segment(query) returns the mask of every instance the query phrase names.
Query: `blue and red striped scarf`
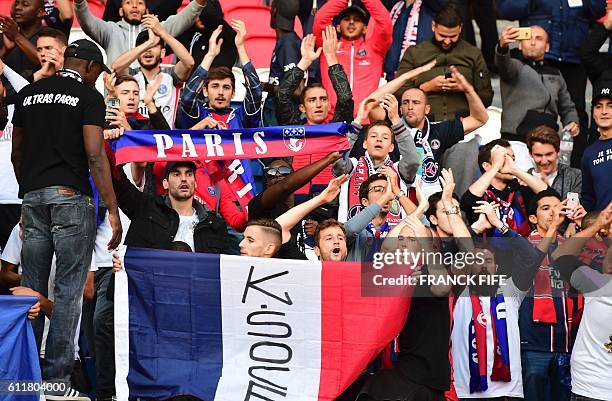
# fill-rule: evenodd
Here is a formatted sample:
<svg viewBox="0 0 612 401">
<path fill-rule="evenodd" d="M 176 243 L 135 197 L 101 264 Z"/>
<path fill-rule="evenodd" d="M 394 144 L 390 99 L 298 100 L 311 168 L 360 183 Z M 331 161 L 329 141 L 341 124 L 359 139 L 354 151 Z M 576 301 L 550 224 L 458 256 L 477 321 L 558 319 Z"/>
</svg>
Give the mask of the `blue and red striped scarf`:
<svg viewBox="0 0 612 401">
<path fill-rule="evenodd" d="M 469 363 L 470 379 L 469 385 L 470 393 L 481 392 L 488 390 L 487 371 L 487 337 L 486 333 L 487 323 L 482 307 L 479 295 L 469 294 L 472 307 L 472 318 L 468 330 Z M 493 333 L 493 342 L 494 362 L 490 378 L 492 381 L 511 382 L 510 361 L 505 306 L 505 300 L 502 293 L 491 297 L 490 303 L 491 307 L 490 315 L 493 321 L 491 328 Z"/>
<path fill-rule="evenodd" d="M 551 253 L 547 252 L 547 255 L 543 258 L 540 266 L 534 278 L 533 291 L 534 291 L 532 316 L 534 323 L 549 324 L 558 324 L 558 317 L 554 302 L 554 297 L 552 292 L 551 279 L 550 273 L 552 268 L 550 264 Z M 565 306 L 565 325 L 567 332 L 566 339 L 570 336 L 574 322 L 574 314 L 580 311 L 583 300 L 581 296 L 575 297 L 569 296 L 569 284 L 564 281 L 564 287 L 563 294 Z M 529 242 L 535 246 L 543 239 L 537 230 L 532 231 L 528 238 Z M 563 237 L 557 233 L 556 243 L 563 241 Z"/>
<path fill-rule="evenodd" d="M 507 200 L 503 200 L 496 195 L 492 190 L 487 190 L 484 195 L 484 199 L 488 201 L 494 201 L 500 205 L 500 220 L 508 225 L 510 229 L 514 230 L 524 237 L 528 236 L 531 230 L 529 223 L 525 216 L 526 210 L 524 200 L 519 190 L 510 193 Z M 498 229 L 494 229 L 493 237 L 501 237 L 502 235 Z M 515 196 L 518 206 L 514 204 Z"/>
</svg>

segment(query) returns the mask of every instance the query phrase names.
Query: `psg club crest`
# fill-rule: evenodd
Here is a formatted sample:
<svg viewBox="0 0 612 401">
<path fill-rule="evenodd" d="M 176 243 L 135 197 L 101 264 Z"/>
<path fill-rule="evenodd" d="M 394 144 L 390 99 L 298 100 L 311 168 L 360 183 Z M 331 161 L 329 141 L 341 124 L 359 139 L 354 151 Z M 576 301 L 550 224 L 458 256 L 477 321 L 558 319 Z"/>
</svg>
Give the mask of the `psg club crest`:
<svg viewBox="0 0 612 401">
<path fill-rule="evenodd" d="M 305 129 L 302 127 L 295 127 L 293 128 L 287 128 L 283 129 L 283 141 L 286 147 L 290 150 L 297 153 L 305 146 L 305 140 L 306 142 L 305 133 Z"/>
<path fill-rule="evenodd" d="M 438 164 L 434 158 L 428 156 L 423 160 L 422 167 L 422 178 L 423 182 L 428 183 L 435 183 L 437 179 L 438 171 Z"/>
<path fill-rule="evenodd" d="M 157 92 L 162 96 L 167 94 L 169 89 L 168 89 L 167 85 L 163 84 L 162 84 L 158 87 L 158 91 Z"/>
</svg>

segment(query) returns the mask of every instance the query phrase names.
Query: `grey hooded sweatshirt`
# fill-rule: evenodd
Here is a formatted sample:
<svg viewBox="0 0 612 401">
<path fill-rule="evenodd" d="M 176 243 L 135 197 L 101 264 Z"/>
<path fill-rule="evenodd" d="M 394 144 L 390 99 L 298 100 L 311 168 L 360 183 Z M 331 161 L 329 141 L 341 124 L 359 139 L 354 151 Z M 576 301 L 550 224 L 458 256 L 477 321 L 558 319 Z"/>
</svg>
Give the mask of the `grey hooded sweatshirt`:
<svg viewBox="0 0 612 401">
<path fill-rule="evenodd" d="M 123 19 L 117 22 L 105 21 L 94 16 L 90 11 L 86 1 L 76 2 L 75 0 L 74 6 L 77 19 L 83 30 L 87 35 L 101 46 L 106 51 L 107 57 L 106 65 L 110 66 L 116 58 L 134 47 L 138 33 L 146 28 L 141 25 L 133 25 L 127 22 Z M 170 17 L 161 23 L 171 36 L 177 37 L 191 27 L 200 14 L 204 7 L 199 4 L 195 1 L 191 1 L 187 7 L 177 14 Z"/>
</svg>

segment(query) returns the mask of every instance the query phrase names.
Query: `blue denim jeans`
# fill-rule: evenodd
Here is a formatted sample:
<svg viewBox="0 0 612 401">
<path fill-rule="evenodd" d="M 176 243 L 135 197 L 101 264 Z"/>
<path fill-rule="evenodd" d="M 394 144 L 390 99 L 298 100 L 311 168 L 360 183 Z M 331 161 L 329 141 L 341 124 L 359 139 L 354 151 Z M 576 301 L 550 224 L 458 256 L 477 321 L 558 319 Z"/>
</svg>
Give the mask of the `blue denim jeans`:
<svg viewBox="0 0 612 401">
<path fill-rule="evenodd" d="M 524 397 L 524 401 L 570 401 L 571 384 L 570 353 L 531 351 L 525 350 L 521 352 L 521 357 L 523 377 Z"/>
<path fill-rule="evenodd" d="M 56 265 L 54 299 L 54 307 L 46 343 L 45 359 L 41 363 L 41 367 L 43 380 L 69 382 L 74 362 L 74 349 L 73 340 L 80 314 L 80 301 L 91 261 L 96 231 L 95 211 L 92 198 L 72 189 L 56 186 L 28 192 L 24 197 L 22 206 L 23 232 L 22 263 L 22 285 L 29 287 L 48 297 L 48 282 L 54 251 L 56 258 Z M 44 317 L 42 313 L 32 322 L 38 345 L 40 347 L 44 325 Z"/>
</svg>

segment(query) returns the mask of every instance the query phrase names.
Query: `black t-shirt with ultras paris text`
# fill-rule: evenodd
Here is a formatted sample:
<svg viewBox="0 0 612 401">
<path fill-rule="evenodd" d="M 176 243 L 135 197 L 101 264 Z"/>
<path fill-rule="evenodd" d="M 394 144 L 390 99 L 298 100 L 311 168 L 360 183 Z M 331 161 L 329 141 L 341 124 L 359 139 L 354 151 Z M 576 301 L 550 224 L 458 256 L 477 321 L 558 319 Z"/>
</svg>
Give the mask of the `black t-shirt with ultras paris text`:
<svg viewBox="0 0 612 401">
<path fill-rule="evenodd" d="M 22 197 L 30 191 L 52 186 L 67 186 L 89 195 L 93 194 L 89 181 L 89 168 L 84 145 L 83 132 L 83 125 L 104 126 L 105 106 L 102 95 L 94 89 L 88 87 L 72 77 L 53 76 L 36 82 L 22 89 L 17 97 L 13 119 L 14 126 L 23 128 L 21 173 L 20 179 L 19 196 Z"/>
</svg>

